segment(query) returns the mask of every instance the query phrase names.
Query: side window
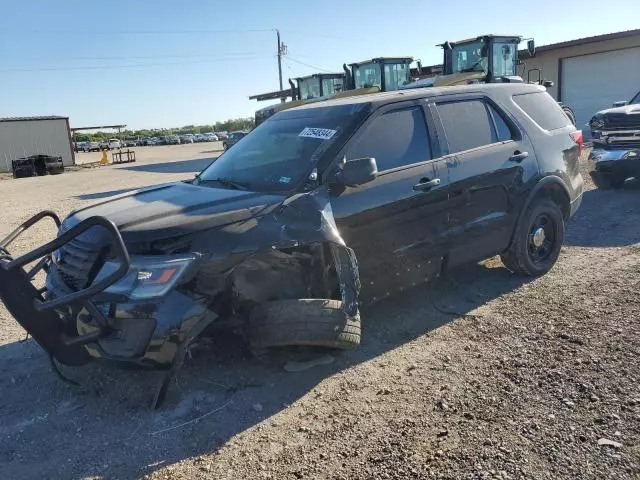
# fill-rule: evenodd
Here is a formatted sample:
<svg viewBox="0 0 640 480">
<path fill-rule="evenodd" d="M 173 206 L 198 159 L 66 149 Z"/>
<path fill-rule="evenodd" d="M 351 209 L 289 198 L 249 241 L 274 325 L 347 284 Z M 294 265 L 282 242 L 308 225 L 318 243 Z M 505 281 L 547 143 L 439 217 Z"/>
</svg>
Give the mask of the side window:
<svg viewBox="0 0 640 480">
<path fill-rule="evenodd" d="M 492 105 L 487 103 L 487 107 L 494 123 L 495 127 L 495 141 L 505 141 L 513 139 L 513 134 L 509 126 L 503 117 Z"/>
<path fill-rule="evenodd" d="M 450 153 L 454 153 L 494 143 L 495 133 L 484 102 L 480 100 L 470 100 L 438 104 L 437 107 L 444 129 L 450 149 Z"/>
<path fill-rule="evenodd" d="M 372 157 L 376 159 L 378 170 L 382 171 L 431 159 L 431 149 L 423 111 L 419 106 L 386 113 L 380 116 L 367 126 L 364 132 L 347 151 L 347 160 L 368 157 Z"/>
</svg>

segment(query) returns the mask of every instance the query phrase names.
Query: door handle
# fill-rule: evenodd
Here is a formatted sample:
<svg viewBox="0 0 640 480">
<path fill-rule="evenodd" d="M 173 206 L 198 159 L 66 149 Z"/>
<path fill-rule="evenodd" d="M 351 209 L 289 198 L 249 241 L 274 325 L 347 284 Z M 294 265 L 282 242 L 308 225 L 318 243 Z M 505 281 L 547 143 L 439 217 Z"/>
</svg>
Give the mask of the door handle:
<svg viewBox="0 0 640 480">
<path fill-rule="evenodd" d="M 425 179 L 423 179 L 418 183 L 413 186 L 413 190 L 416 191 L 426 191 L 434 187 L 439 185 L 442 181 L 438 178 L 433 179 L 428 181 L 425 177 Z"/>
<path fill-rule="evenodd" d="M 513 155 L 509 157 L 509 161 L 517 162 L 518 163 L 522 162 L 525 158 L 527 158 L 529 154 L 526 151 L 522 152 L 516 150 Z"/>
</svg>

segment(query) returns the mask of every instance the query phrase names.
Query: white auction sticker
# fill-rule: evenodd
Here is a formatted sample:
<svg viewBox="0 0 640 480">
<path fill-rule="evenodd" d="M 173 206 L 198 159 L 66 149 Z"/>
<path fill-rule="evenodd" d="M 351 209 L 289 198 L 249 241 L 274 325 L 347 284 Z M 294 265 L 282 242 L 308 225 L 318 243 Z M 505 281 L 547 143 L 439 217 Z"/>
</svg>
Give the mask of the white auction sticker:
<svg viewBox="0 0 640 480">
<path fill-rule="evenodd" d="M 301 137 L 316 138 L 326 140 L 331 139 L 335 134 L 337 130 L 310 127 L 306 127 L 298 136 Z"/>
</svg>

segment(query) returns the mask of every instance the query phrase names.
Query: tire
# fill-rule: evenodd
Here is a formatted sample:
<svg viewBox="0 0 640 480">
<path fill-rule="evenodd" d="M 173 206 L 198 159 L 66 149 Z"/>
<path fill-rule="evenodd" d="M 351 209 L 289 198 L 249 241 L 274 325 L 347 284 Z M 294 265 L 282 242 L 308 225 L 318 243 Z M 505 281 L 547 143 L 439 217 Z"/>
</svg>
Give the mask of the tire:
<svg viewBox="0 0 640 480">
<path fill-rule="evenodd" d="M 359 313 L 354 317 L 349 317 L 342 311 L 342 302 L 337 300 L 317 299 L 295 299 L 268 302 L 258 306 L 253 310 L 250 319 L 250 343 L 253 348 L 261 348 L 291 346 L 315 346 L 344 349 L 352 349 L 360 344 L 361 328 Z"/>
<path fill-rule="evenodd" d="M 545 198 L 532 202 L 518 222 L 511 245 L 507 251 L 501 254 L 501 258 L 505 267 L 516 274 L 526 276 L 538 276 L 547 273 L 557 261 L 564 240 L 564 217 L 558 205 L 549 199 Z M 537 246 L 534 240 L 534 231 L 538 231 L 541 227 L 544 232 L 541 246 Z M 540 242 L 539 237 L 535 241 Z"/>
<path fill-rule="evenodd" d="M 576 120 L 575 115 L 573 111 L 570 107 L 566 106 L 561 106 L 562 109 L 565 114 L 569 119 L 574 126 L 576 126 Z"/>
<path fill-rule="evenodd" d="M 598 172 L 592 176 L 593 181 L 596 186 L 600 189 L 618 189 L 623 188 L 626 179 L 622 177 L 611 174 L 603 174 Z"/>
<path fill-rule="evenodd" d="M 225 143 L 223 143 L 223 149 L 225 152 L 228 148 L 228 145 Z"/>
</svg>

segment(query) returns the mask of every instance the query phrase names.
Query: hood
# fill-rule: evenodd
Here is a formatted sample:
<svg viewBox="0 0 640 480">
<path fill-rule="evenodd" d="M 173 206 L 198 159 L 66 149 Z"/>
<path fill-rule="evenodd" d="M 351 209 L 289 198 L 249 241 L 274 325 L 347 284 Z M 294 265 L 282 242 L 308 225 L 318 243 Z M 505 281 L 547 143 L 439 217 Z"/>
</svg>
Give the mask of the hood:
<svg viewBox="0 0 640 480">
<path fill-rule="evenodd" d="M 273 211 L 286 197 L 282 196 L 208 186 L 198 186 L 184 182 L 179 182 L 144 188 L 116 196 L 73 212 L 65 220 L 64 227 L 68 228 L 92 216 L 102 216 L 108 218 L 117 226 L 126 242 L 143 242 L 185 235 L 265 215 Z"/>
<path fill-rule="evenodd" d="M 628 105 L 606 109 L 604 110 L 598 111 L 596 115 L 617 114 L 625 114 L 629 115 L 636 114 L 640 114 L 640 104 L 635 104 L 631 105 Z"/>
</svg>

